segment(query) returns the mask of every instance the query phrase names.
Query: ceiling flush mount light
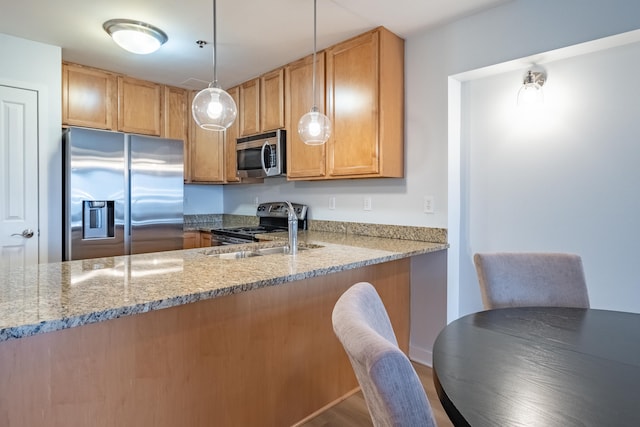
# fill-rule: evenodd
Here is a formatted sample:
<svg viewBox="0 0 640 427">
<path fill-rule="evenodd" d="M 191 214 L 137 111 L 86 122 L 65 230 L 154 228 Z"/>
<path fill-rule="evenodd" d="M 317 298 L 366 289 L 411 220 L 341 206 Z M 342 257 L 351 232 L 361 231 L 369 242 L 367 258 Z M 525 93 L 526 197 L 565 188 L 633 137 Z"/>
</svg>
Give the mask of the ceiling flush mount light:
<svg viewBox="0 0 640 427">
<path fill-rule="evenodd" d="M 213 80 L 208 87 L 197 93 L 192 102 L 192 114 L 195 121 L 200 127 L 206 130 L 219 131 L 223 131 L 229 127 L 235 121 L 237 114 L 237 107 L 232 97 L 218 85 L 217 81 L 216 58 L 217 54 L 216 33 L 216 0 L 213 0 Z M 205 43 L 198 40 L 197 45 L 201 48 Z"/>
<path fill-rule="evenodd" d="M 146 23 L 138 21 L 125 19 L 114 19 L 105 22 L 103 25 L 104 30 L 108 33 L 119 46 L 128 51 L 138 54 L 149 54 L 159 49 L 161 45 L 167 42 L 168 38 L 166 34 L 158 28 Z"/>
<path fill-rule="evenodd" d="M 329 138 L 331 134 L 331 123 L 328 117 L 320 112 L 317 107 L 316 102 L 316 39 L 317 5 L 316 7 L 317 0 L 314 0 L 314 36 L 312 84 L 313 98 L 313 105 L 310 112 L 301 117 L 298 124 L 298 132 L 300 137 L 305 144 L 312 145 L 320 145 L 325 143 Z"/>
<path fill-rule="evenodd" d="M 544 99 L 542 87 L 546 80 L 546 73 L 540 71 L 538 72 L 530 70 L 525 74 L 522 87 L 519 89 L 517 97 L 517 104 L 520 106 L 543 104 Z"/>
</svg>

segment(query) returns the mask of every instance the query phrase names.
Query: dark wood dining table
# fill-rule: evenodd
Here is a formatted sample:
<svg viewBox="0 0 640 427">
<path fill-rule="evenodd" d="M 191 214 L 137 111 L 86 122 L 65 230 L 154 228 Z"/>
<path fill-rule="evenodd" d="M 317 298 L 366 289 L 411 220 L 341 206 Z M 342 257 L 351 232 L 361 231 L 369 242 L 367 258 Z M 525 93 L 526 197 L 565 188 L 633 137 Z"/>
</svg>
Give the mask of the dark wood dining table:
<svg viewBox="0 0 640 427">
<path fill-rule="evenodd" d="M 640 314 L 593 309 L 545 307 L 527 307 L 490 310 L 468 315 L 452 322 L 441 331 L 434 344 L 433 357 L 434 383 L 443 406 L 455 426 L 542 426 L 546 427 L 559 426 L 640 426 Z"/>
</svg>

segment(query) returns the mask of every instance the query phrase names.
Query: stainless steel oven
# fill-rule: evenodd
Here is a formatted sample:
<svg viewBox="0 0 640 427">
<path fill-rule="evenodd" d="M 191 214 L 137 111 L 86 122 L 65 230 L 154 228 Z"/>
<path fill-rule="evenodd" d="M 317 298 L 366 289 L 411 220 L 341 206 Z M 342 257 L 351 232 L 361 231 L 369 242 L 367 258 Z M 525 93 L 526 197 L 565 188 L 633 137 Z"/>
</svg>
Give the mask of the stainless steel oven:
<svg viewBox="0 0 640 427">
<path fill-rule="evenodd" d="M 286 174 L 286 130 L 276 130 L 276 131 L 240 138 L 237 139 L 236 149 L 237 169 L 237 176 L 241 178 L 260 178 L 278 176 Z"/>
</svg>

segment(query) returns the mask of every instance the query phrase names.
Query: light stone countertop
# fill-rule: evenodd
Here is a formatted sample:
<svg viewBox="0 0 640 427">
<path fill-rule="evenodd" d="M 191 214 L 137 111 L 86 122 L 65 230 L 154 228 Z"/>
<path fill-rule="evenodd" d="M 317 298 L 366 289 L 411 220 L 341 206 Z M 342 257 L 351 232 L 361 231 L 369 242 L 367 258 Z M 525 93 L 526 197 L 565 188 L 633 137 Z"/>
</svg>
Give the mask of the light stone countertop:
<svg viewBox="0 0 640 427">
<path fill-rule="evenodd" d="M 322 247 L 299 251 L 295 257 L 284 254 L 265 255 L 241 259 L 220 259 L 215 254 L 259 247 L 283 245 L 287 233 L 270 233 L 264 242 L 241 245 L 224 246 L 44 264 L 21 268 L 0 269 L 0 342 L 83 325 L 265 287 L 447 249 L 448 244 L 313 231 L 301 231 L 298 238 L 300 245 L 318 245 Z"/>
</svg>

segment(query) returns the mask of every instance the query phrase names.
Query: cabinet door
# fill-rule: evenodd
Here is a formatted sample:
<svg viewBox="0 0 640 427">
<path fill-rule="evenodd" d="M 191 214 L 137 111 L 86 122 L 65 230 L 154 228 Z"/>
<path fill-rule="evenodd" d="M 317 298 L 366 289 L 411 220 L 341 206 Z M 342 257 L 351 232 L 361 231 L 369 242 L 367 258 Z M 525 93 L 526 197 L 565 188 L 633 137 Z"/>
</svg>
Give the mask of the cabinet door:
<svg viewBox="0 0 640 427">
<path fill-rule="evenodd" d="M 188 231 L 183 233 L 183 249 L 189 249 L 196 248 L 200 247 L 200 232 L 198 231 Z"/>
<path fill-rule="evenodd" d="M 163 106 L 162 113 L 163 132 L 161 136 L 165 138 L 176 139 L 186 141 L 188 130 L 188 114 L 190 114 L 190 109 L 188 105 L 188 91 L 181 88 L 169 86 L 164 86 Z"/>
<path fill-rule="evenodd" d="M 162 117 L 162 126 L 163 130 L 162 137 L 166 138 L 183 140 L 184 146 L 184 167 L 185 181 L 189 181 L 190 167 L 189 163 L 190 157 L 190 152 L 188 134 L 190 108 L 188 91 L 184 89 L 170 86 L 164 86 Z"/>
<path fill-rule="evenodd" d="M 285 127 L 284 112 L 284 67 L 267 73 L 260 77 L 260 120 L 262 132 L 279 129 Z"/>
<path fill-rule="evenodd" d="M 236 174 L 237 169 L 236 150 L 236 140 L 239 134 L 239 118 L 236 119 L 229 128 L 228 127 L 225 133 L 225 177 L 227 182 L 238 182 L 240 181 Z M 240 89 L 238 85 L 234 87 L 227 90 L 227 91 L 236 103 L 237 107 L 239 104 L 239 93 Z"/>
<path fill-rule="evenodd" d="M 260 132 L 260 118 L 259 114 L 260 104 L 259 102 L 260 94 L 259 88 L 261 79 L 257 78 L 244 83 L 240 87 L 239 95 L 240 97 L 240 136 L 245 136 L 255 134 Z"/>
<path fill-rule="evenodd" d="M 189 119 L 190 125 L 189 139 L 190 141 L 190 174 L 191 182 L 201 182 L 222 183 L 224 180 L 224 156 L 225 132 L 205 130 L 199 127 L 190 115 Z M 196 93 L 192 93 L 190 99 L 192 100 Z"/>
<path fill-rule="evenodd" d="M 370 32 L 335 46 L 327 50 L 327 65 L 328 115 L 332 122 L 333 131 L 328 143 L 328 175 L 345 177 L 357 175 L 377 174 L 379 170 L 378 163 L 378 116 L 379 112 L 378 97 L 378 32 Z"/>
<path fill-rule="evenodd" d="M 211 233 L 209 232 L 200 232 L 200 247 L 210 247 L 212 238 L 211 237 Z"/>
<path fill-rule="evenodd" d="M 62 69 L 62 123 L 68 125 L 111 130 L 115 128 L 117 113 L 117 80 L 115 74 L 96 69 L 65 63 Z"/>
<path fill-rule="evenodd" d="M 129 77 L 119 76 L 118 81 L 118 131 L 127 132 L 157 136 L 161 136 L 161 120 L 162 90 L 161 85 L 152 82 L 134 79 Z"/>
<path fill-rule="evenodd" d="M 298 122 L 302 116 L 310 111 L 313 105 L 313 54 L 302 59 L 287 65 L 285 72 L 285 97 L 287 140 L 287 179 L 306 179 L 321 178 L 325 176 L 326 145 L 306 145 L 300 138 L 298 132 Z M 323 51 L 316 55 L 316 104 L 320 111 L 325 112 L 324 94 L 325 56 Z"/>
</svg>

